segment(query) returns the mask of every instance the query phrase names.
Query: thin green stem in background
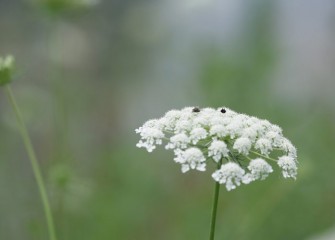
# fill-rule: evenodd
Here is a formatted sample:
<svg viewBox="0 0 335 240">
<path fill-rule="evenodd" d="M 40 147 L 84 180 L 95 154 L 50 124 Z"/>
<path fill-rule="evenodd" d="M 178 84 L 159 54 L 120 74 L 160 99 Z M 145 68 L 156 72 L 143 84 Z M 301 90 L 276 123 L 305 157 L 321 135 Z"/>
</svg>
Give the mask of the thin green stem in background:
<svg viewBox="0 0 335 240">
<path fill-rule="evenodd" d="M 210 229 L 210 235 L 209 240 L 214 240 L 215 233 L 216 217 L 218 202 L 220 186 L 220 183 L 215 181 L 215 186 L 214 195 L 213 204 L 211 220 Z M 221 169 L 220 168 L 222 164 L 222 159 L 218 162 L 217 169 Z"/>
<path fill-rule="evenodd" d="M 28 133 L 27 129 L 25 125 L 19 108 L 17 104 L 10 86 L 8 84 L 5 88 L 10 102 L 12 106 L 16 116 L 19 129 L 21 135 L 29 158 L 30 159 L 33 170 L 37 183 L 41 198 L 43 205 L 49 233 L 50 240 L 56 240 L 56 236 L 55 231 L 52 214 L 47 194 L 43 180 L 39 165 Z"/>
</svg>

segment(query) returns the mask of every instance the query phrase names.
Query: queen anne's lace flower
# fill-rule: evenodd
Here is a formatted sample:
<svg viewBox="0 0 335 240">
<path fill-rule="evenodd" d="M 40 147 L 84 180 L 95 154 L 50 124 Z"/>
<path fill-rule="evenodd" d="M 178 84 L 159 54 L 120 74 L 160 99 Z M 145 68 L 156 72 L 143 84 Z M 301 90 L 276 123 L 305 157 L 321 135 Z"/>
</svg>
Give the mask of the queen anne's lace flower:
<svg viewBox="0 0 335 240">
<path fill-rule="evenodd" d="M 187 107 L 181 110 L 169 110 L 162 118 L 149 120 L 142 126 L 135 131 L 142 137 L 136 146 L 145 148 L 150 152 L 154 150 L 157 145 L 161 145 L 165 139 L 167 140 L 166 149 L 172 149 L 175 154 L 174 160 L 181 165 L 183 173 L 192 170 L 205 171 L 208 163 L 213 160 L 218 164 L 223 163 L 220 169 L 213 173 L 214 180 L 226 185 L 227 190 L 231 190 L 242 183 L 247 184 L 253 181 L 265 179 L 273 170 L 267 160 L 276 161 L 282 172 L 284 178 L 296 178 L 297 172 L 297 153 L 296 149 L 290 141 L 283 136 L 282 129 L 278 126 L 270 123 L 269 121 L 260 119 L 243 114 L 239 114 L 227 108 L 221 108 L 217 109 L 209 108 Z M 277 160 L 271 157 L 271 153 L 275 151 L 286 154 Z"/>
<path fill-rule="evenodd" d="M 240 153 L 244 155 L 248 155 L 249 151 L 251 148 L 252 143 L 250 139 L 245 137 L 240 137 L 242 138 L 238 138 L 235 142 L 233 148 L 237 150 Z"/>
<path fill-rule="evenodd" d="M 182 133 L 174 135 L 170 139 L 170 143 L 169 143 L 164 147 L 167 149 L 173 149 L 178 148 L 183 149 L 187 148 L 188 144 L 190 143 L 190 139 L 186 134 Z"/>
<path fill-rule="evenodd" d="M 192 128 L 192 122 L 190 120 L 186 119 L 180 119 L 180 120 L 176 122 L 176 125 L 174 131 L 177 133 L 182 133 L 189 132 Z"/>
<path fill-rule="evenodd" d="M 244 129 L 242 133 L 242 137 L 248 138 L 252 141 L 254 141 L 257 137 L 257 132 L 254 128 L 250 127 L 248 127 Z"/>
<path fill-rule="evenodd" d="M 177 152 L 177 155 L 174 160 L 182 165 L 182 171 L 183 173 L 188 171 L 191 169 L 195 169 L 201 171 L 205 171 L 206 169 L 206 164 L 204 163 L 206 160 L 202 152 L 197 148 L 190 148 L 184 151 Z"/>
<path fill-rule="evenodd" d="M 211 144 L 209 148 L 208 149 L 208 156 L 211 157 L 217 162 L 224 157 L 228 157 L 228 155 L 229 151 L 225 142 L 224 141 L 214 140 Z"/>
<path fill-rule="evenodd" d="M 156 148 L 155 144 L 157 145 L 161 145 L 162 143 L 162 138 L 164 137 L 164 133 L 160 130 L 156 128 L 152 127 L 142 127 L 144 128 L 139 128 L 136 132 L 141 134 L 142 140 L 135 146 L 140 147 L 144 147 L 149 151 L 147 152 L 151 152 Z"/>
<path fill-rule="evenodd" d="M 264 159 L 258 158 L 253 160 L 249 163 L 248 168 L 250 170 L 250 174 L 246 174 L 244 181 L 254 181 L 260 179 L 260 180 L 264 180 L 269 174 L 273 172 L 273 170 L 270 164 L 267 163 Z"/>
<path fill-rule="evenodd" d="M 297 172 L 297 168 L 296 163 L 292 157 L 288 156 L 283 156 L 279 158 L 278 163 L 279 167 L 281 167 L 283 171 L 282 173 L 285 179 L 286 178 L 292 178 L 296 179 Z"/>
<path fill-rule="evenodd" d="M 265 138 L 261 138 L 257 140 L 255 144 L 255 149 L 261 150 L 260 151 L 261 153 L 267 156 L 270 152 L 272 150 L 272 146 L 271 141 Z"/>
<path fill-rule="evenodd" d="M 233 120 L 229 125 L 228 124 L 226 128 L 228 132 L 230 135 L 231 139 L 235 138 L 239 135 L 240 135 L 243 130 L 243 123 L 240 118 L 235 118 L 237 119 L 233 119 Z"/>
<path fill-rule="evenodd" d="M 284 138 L 282 138 L 279 145 L 277 146 L 280 148 L 284 150 L 288 155 L 294 159 L 298 158 L 297 157 L 297 151 L 295 147 L 293 145 L 288 139 Z"/>
<path fill-rule="evenodd" d="M 199 140 L 204 139 L 207 137 L 207 132 L 204 128 L 198 127 L 196 128 L 194 128 L 190 133 L 190 138 L 193 144 L 199 143 L 198 142 Z"/>
<path fill-rule="evenodd" d="M 215 181 L 219 182 L 221 184 L 225 184 L 228 191 L 234 189 L 241 184 L 245 171 L 237 164 L 232 162 L 228 162 L 230 163 L 223 164 L 219 170 L 215 171 L 212 175 Z"/>
<path fill-rule="evenodd" d="M 210 131 L 210 135 L 215 137 L 216 138 L 221 138 L 227 136 L 229 134 L 227 128 L 223 125 L 215 125 L 211 127 Z"/>
<path fill-rule="evenodd" d="M 268 131 L 265 136 L 266 139 L 270 140 L 272 145 L 275 146 L 279 146 L 283 138 L 283 137 L 280 133 L 273 131 Z"/>
</svg>

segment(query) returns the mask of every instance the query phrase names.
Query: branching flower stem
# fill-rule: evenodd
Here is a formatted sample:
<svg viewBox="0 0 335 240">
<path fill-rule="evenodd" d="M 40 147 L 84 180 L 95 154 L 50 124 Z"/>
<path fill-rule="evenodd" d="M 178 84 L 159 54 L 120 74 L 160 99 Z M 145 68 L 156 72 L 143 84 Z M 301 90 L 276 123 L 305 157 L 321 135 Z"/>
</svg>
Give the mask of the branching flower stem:
<svg viewBox="0 0 335 240">
<path fill-rule="evenodd" d="M 212 214 L 211 218 L 210 231 L 210 235 L 209 240 L 214 240 L 215 232 L 216 218 L 218 202 L 220 186 L 220 184 L 219 182 L 215 182 L 215 186 L 213 202 Z M 217 169 L 220 169 L 222 164 L 222 159 L 218 162 L 217 167 Z"/>
<path fill-rule="evenodd" d="M 249 151 L 252 153 L 259 156 L 267 159 L 273 161 L 277 162 L 278 161 L 274 159 L 266 156 L 254 151 Z"/>
<path fill-rule="evenodd" d="M 37 159 L 27 129 L 23 120 L 22 115 L 16 101 L 10 86 L 8 84 L 5 88 L 6 93 L 15 113 L 20 133 L 22 137 L 23 141 L 25 147 L 32 166 L 33 170 L 37 183 L 43 205 L 44 210 L 48 228 L 49 236 L 49 240 L 56 240 L 56 236 L 55 231 L 52 214 L 45 186 Z"/>
</svg>

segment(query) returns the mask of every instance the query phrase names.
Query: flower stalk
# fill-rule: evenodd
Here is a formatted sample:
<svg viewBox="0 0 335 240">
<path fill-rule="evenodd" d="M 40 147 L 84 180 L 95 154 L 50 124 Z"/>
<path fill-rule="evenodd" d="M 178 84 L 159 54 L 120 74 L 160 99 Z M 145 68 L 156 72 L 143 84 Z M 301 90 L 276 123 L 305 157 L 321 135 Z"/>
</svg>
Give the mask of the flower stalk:
<svg viewBox="0 0 335 240">
<path fill-rule="evenodd" d="M 29 158 L 31 163 L 34 175 L 37 182 L 38 187 L 40 195 L 43 205 L 45 215 L 47 223 L 49 235 L 49 240 L 57 240 L 56 236 L 55 229 L 53 221 L 52 213 L 49 202 L 45 186 L 41 172 L 33 146 L 31 141 L 21 113 L 11 88 L 9 85 L 6 85 L 5 88 L 6 93 L 15 113 L 20 133 Z"/>
<path fill-rule="evenodd" d="M 216 219 L 217 211 L 218 201 L 220 188 L 220 184 L 219 182 L 215 182 L 215 187 L 214 191 L 213 204 L 211 217 L 210 230 L 210 235 L 209 240 L 214 240 L 215 234 Z M 218 162 L 217 167 L 217 169 L 220 169 L 222 164 L 222 159 Z"/>
</svg>

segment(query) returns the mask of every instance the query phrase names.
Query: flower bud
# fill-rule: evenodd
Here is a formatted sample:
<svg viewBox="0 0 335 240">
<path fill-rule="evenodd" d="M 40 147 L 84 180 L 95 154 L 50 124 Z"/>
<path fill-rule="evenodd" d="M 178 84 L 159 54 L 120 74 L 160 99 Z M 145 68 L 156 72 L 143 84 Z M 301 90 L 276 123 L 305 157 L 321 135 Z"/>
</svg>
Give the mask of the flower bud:
<svg viewBox="0 0 335 240">
<path fill-rule="evenodd" d="M 14 68 L 14 60 L 13 56 L 10 55 L 3 58 L 0 57 L 0 86 L 3 86 L 11 82 Z"/>
</svg>

